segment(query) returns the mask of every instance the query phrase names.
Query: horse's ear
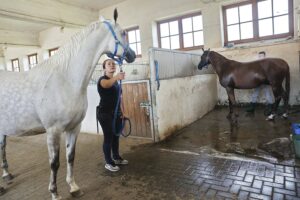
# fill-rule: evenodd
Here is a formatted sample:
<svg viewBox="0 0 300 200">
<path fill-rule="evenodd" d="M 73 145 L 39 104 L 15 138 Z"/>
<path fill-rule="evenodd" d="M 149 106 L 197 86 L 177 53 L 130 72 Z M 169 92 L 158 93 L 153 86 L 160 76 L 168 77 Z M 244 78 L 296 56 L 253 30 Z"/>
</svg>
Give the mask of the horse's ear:
<svg viewBox="0 0 300 200">
<path fill-rule="evenodd" d="M 204 53 L 204 48 L 202 46 L 202 50 Z"/>
<path fill-rule="evenodd" d="M 114 18 L 115 24 L 117 22 L 118 14 L 117 8 L 115 8 L 114 11 Z"/>
<path fill-rule="evenodd" d="M 102 16 L 99 16 L 99 18 L 100 22 L 104 22 L 105 20 L 106 19 Z"/>
</svg>

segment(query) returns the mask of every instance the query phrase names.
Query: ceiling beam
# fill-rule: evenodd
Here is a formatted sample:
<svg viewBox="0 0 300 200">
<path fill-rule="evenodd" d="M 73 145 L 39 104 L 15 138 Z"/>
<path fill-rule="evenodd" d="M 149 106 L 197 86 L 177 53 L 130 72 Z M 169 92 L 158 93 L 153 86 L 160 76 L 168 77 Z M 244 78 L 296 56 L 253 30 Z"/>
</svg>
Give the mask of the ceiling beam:
<svg viewBox="0 0 300 200">
<path fill-rule="evenodd" d="M 0 17 L 5 17 L 10 19 L 25 20 L 30 22 L 43 23 L 53 25 L 63 26 L 68 27 L 80 27 L 85 26 L 91 22 L 91 21 L 95 21 L 98 17 L 98 13 L 96 11 L 85 9 L 51 0 L 29 0 L 25 2 L 27 3 L 22 3 L 18 0 L 11 0 L 7 1 L 1 2 Z"/>
<path fill-rule="evenodd" d="M 21 32 L 12 31 L 4 30 L 0 30 L 0 44 L 8 46 L 40 46 L 38 40 L 38 34 Z"/>
</svg>

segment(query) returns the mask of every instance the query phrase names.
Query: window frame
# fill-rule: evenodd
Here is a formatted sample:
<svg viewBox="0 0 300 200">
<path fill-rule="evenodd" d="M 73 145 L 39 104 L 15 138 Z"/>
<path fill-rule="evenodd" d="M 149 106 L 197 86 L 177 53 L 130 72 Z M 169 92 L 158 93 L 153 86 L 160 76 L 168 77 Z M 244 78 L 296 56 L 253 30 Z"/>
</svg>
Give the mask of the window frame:
<svg viewBox="0 0 300 200">
<path fill-rule="evenodd" d="M 161 48 L 161 39 L 160 28 L 160 24 L 166 23 L 169 22 L 178 21 L 178 28 L 179 34 L 178 32 L 179 38 L 179 44 L 180 48 L 178 49 L 173 49 L 176 50 L 180 50 L 184 51 L 195 50 L 200 49 L 204 47 L 204 44 L 202 45 L 190 47 L 184 48 L 183 34 L 182 21 L 183 19 L 196 16 L 201 15 L 202 19 L 202 29 L 197 31 L 202 31 L 204 36 L 203 18 L 202 12 L 200 11 L 196 12 L 195 12 L 188 14 L 175 17 L 166 19 L 164 20 L 157 21 L 157 28 L 158 40 L 159 48 Z M 198 32 L 196 31 L 192 31 L 191 33 Z M 194 39 L 193 37 L 193 41 L 194 43 Z M 204 39 L 203 37 L 203 41 L 204 43 Z M 171 35 L 167 36 L 170 37 L 170 36 Z"/>
<path fill-rule="evenodd" d="M 126 40 L 128 43 L 129 44 L 130 44 L 129 41 L 129 37 L 128 32 L 130 31 L 134 31 L 139 30 L 140 32 L 139 26 L 135 26 L 130 28 L 125 29 L 125 30 L 127 34 Z M 141 58 L 142 56 L 142 52 L 141 50 L 141 54 L 136 54 L 137 59 L 138 58 Z M 137 46 L 137 43 L 140 43 L 141 45 L 141 31 L 140 34 L 140 41 L 138 42 L 132 43 L 131 44 L 136 44 Z"/>
<path fill-rule="evenodd" d="M 261 41 L 274 39 L 285 38 L 290 36 L 294 37 L 294 28 L 293 9 L 293 0 L 288 0 L 289 6 L 288 14 L 289 24 L 289 31 L 288 33 L 276 34 L 265 36 L 259 37 L 259 26 L 258 22 L 263 19 L 258 19 L 258 2 L 262 1 L 264 0 L 247 0 L 249 1 L 245 1 L 228 5 L 224 6 L 222 6 L 223 22 L 224 40 L 224 46 L 228 46 L 228 43 L 240 44 L 244 43 Z M 252 6 L 252 11 L 253 33 L 253 38 L 236 40 L 232 41 L 228 41 L 227 22 L 226 10 L 228 9 L 246 5 L 248 5 L 251 4 Z M 286 15 L 287 14 L 279 15 L 274 17 L 273 12 L 273 6 L 272 9 L 272 17 L 262 18 L 265 19 L 271 18 L 273 23 L 272 22 L 273 31 L 274 29 L 274 18 L 280 16 Z M 273 4 L 273 0 L 271 0 L 272 2 L 272 6 Z M 236 24 L 241 24 L 240 22 Z"/>
<path fill-rule="evenodd" d="M 20 69 L 19 60 L 20 59 L 16 58 L 11 60 L 12 70 L 14 72 L 20 72 Z M 15 61 L 19 62 L 18 63 L 18 68 L 17 66 L 18 70 L 19 71 L 15 71 L 14 62 Z"/>
<path fill-rule="evenodd" d="M 49 55 L 49 59 L 51 57 L 51 53 L 52 51 L 56 51 L 60 48 L 58 47 L 54 48 L 48 50 Z M 53 55 L 52 54 L 52 56 L 53 56 Z"/>
<path fill-rule="evenodd" d="M 37 53 L 32 54 L 28 55 L 29 71 L 31 69 L 36 65 L 38 64 L 38 58 Z M 35 58 L 36 62 L 34 66 L 31 65 L 33 64 L 30 62 L 30 57 L 33 57 L 31 56 L 35 56 L 36 60 Z"/>
</svg>

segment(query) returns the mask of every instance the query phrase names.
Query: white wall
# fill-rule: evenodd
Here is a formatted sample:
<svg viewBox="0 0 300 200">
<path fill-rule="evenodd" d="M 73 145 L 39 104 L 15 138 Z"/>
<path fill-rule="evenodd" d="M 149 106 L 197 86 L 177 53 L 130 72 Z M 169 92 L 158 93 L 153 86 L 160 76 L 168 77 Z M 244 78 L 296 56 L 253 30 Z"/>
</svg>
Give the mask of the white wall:
<svg viewBox="0 0 300 200">
<path fill-rule="evenodd" d="M 5 70 L 6 69 L 5 64 L 5 58 L 1 56 L 0 57 L 0 70 Z"/>
<path fill-rule="evenodd" d="M 217 100 L 217 90 L 216 75 L 211 74 L 209 75 L 200 75 L 182 78 L 178 78 L 160 81 L 160 89 L 156 93 L 156 104 L 158 123 L 158 130 L 159 140 L 163 140 L 164 138 L 168 136 L 175 131 L 180 129 L 199 119 L 204 115 L 213 109 L 216 104 Z"/>
</svg>

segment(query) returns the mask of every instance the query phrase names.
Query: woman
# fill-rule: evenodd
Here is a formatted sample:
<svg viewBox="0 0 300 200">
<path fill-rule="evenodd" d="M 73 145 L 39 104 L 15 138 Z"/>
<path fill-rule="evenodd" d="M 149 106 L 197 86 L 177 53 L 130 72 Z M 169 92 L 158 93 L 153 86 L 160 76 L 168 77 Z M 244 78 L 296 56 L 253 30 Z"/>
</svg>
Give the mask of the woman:
<svg viewBox="0 0 300 200">
<path fill-rule="evenodd" d="M 108 59 L 103 62 L 104 76 L 100 76 L 97 86 L 98 92 L 100 96 L 99 113 L 97 113 L 98 119 L 102 128 L 104 137 L 103 148 L 106 163 L 105 166 L 106 169 L 113 172 L 119 171 L 121 169 L 116 165 L 124 165 L 128 164 L 128 161 L 123 159 L 119 154 L 119 136 L 115 134 L 112 127 L 114 115 L 114 111 L 116 108 L 117 101 L 119 97 L 118 96 L 119 89 L 118 80 L 123 80 L 125 76 L 125 72 L 119 72 L 114 76 L 116 69 L 115 63 L 113 59 Z M 121 114 L 120 105 L 118 108 L 119 118 Z M 113 156 L 112 159 L 111 152 Z"/>
</svg>

